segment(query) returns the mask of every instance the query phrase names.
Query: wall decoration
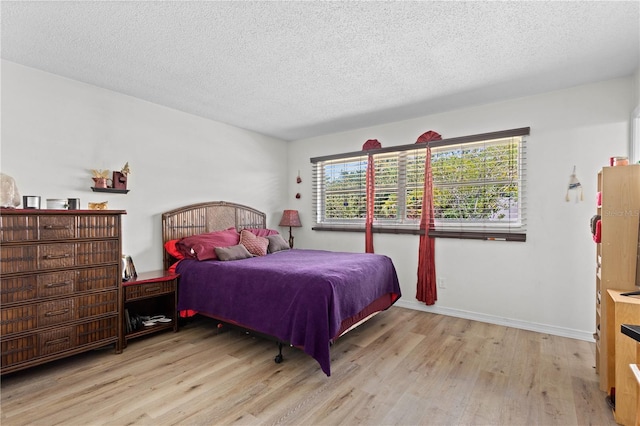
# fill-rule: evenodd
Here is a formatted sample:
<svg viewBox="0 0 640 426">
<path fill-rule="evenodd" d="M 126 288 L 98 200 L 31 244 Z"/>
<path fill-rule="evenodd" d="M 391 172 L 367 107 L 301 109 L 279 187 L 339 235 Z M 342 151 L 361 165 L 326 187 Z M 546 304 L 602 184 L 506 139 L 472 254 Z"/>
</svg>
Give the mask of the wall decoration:
<svg viewBox="0 0 640 426">
<path fill-rule="evenodd" d="M 114 171 L 111 178 L 109 178 L 109 170 L 92 169 L 92 178 L 94 182 L 94 186 L 90 188 L 95 192 L 128 193 L 129 191 L 127 187 L 128 176 L 131 172 L 128 162 L 126 162 L 122 169 L 118 172 Z"/>
<path fill-rule="evenodd" d="M 570 176 L 568 187 L 565 198 L 568 203 L 570 200 L 570 192 L 573 191 L 576 193 L 576 202 L 583 201 L 583 190 L 581 185 L 579 181 L 576 176 L 576 166 L 574 166 L 572 174 Z"/>
</svg>

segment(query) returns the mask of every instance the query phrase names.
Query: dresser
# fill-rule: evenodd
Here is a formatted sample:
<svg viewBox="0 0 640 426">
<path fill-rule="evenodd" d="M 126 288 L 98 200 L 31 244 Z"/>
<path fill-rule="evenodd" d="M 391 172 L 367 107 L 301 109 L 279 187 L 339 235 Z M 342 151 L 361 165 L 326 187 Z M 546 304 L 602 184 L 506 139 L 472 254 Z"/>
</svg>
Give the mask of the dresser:
<svg viewBox="0 0 640 426">
<path fill-rule="evenodd" d="M 8 373 L 100 347 L 114 345 L 116 354 L 122 352 L 121 273 L 121 217 L 125 211 L 0 209 L 0 318 L 1 374 Z"/>
</svg>

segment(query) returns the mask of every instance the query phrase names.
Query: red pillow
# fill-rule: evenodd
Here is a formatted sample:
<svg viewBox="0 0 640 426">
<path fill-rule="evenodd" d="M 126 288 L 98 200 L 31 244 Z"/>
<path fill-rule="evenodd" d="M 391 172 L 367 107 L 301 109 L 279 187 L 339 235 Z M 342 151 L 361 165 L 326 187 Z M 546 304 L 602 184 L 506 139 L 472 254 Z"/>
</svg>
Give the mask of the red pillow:
<svg viewBox="0 0 640 426">
<path fill-rule="evenodd" d="M 177 266 L 180 262 L 180 260 L 176 262 L 169 267 L 168 272 L 172 273 L 176 273 Z"/>
<path fill-rule="evenodd" d="M 272 235 L 278 234 L 280 233 L 276 230 L 269 229 L 263 228 L 244 228 L 244 230 L 246 230 L 257 236 L 262 237 L 266 237 Z"/>
<path fill-rule="evenodd" d="M 200 261 L 213 259 L 217 259 L 215 251 L 215 247 L 227 247 L 239 244 L 240 236 L 233 226 L 225 230 L 196 235 L 183 238 L 175 245 L 183 254 L 195 256 Z"/>
<path fill-rule="evenodd" d="M 264 256 L 267 254 L 267 250 L 269 242 L 268 238 L 257 236 L 247 230 L 242 230 L 240 237 L 240 243 L 252 254 L 256 256 Z"/>
<path fill-rule="evenodd" d="M 180 251 L 176 245 L 180 240 L 178 239 L 173 239 L 175 240 L 170 240 L 165 243 L 164 247 L 168 254 L 175 258 L 179 260 L 185 258 L 184 254 Z"/>
</svg>

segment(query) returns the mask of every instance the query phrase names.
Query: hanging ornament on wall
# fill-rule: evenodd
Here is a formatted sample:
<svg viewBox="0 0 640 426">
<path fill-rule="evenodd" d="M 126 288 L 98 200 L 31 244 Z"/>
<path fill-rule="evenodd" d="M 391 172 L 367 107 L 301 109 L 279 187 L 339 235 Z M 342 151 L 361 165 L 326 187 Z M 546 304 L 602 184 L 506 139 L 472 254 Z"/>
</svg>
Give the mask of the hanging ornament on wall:
<svg viewBox="0 0 640 426">
<path fill-rule="evenodd" d="M 568 187 L 565 199 L 568 203 L 571 199 L 570 192 L 575 192 L 576 202 L 583 201 L 583 190 L 581 184 L 576 176 L 576 166 L 574 165 L 572 174 L 570 176 Z"/>
</svg>

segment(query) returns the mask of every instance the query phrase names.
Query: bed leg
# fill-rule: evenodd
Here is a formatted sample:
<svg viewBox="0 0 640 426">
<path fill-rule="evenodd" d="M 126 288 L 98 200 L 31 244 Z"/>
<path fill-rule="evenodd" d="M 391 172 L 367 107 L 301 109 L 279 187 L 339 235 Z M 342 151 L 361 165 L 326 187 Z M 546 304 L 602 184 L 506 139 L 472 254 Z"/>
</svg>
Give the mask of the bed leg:
<svg viewBox="0 0 640 426">
<path fill-rule="evenodd" d="M 274 360 L 276 364 L 282 363 L 283 359 L 282 351 L 283 345 L 281 342 L 277 342 L 278 346 L 279 353 L 276 355 Z"/>
</svg>

